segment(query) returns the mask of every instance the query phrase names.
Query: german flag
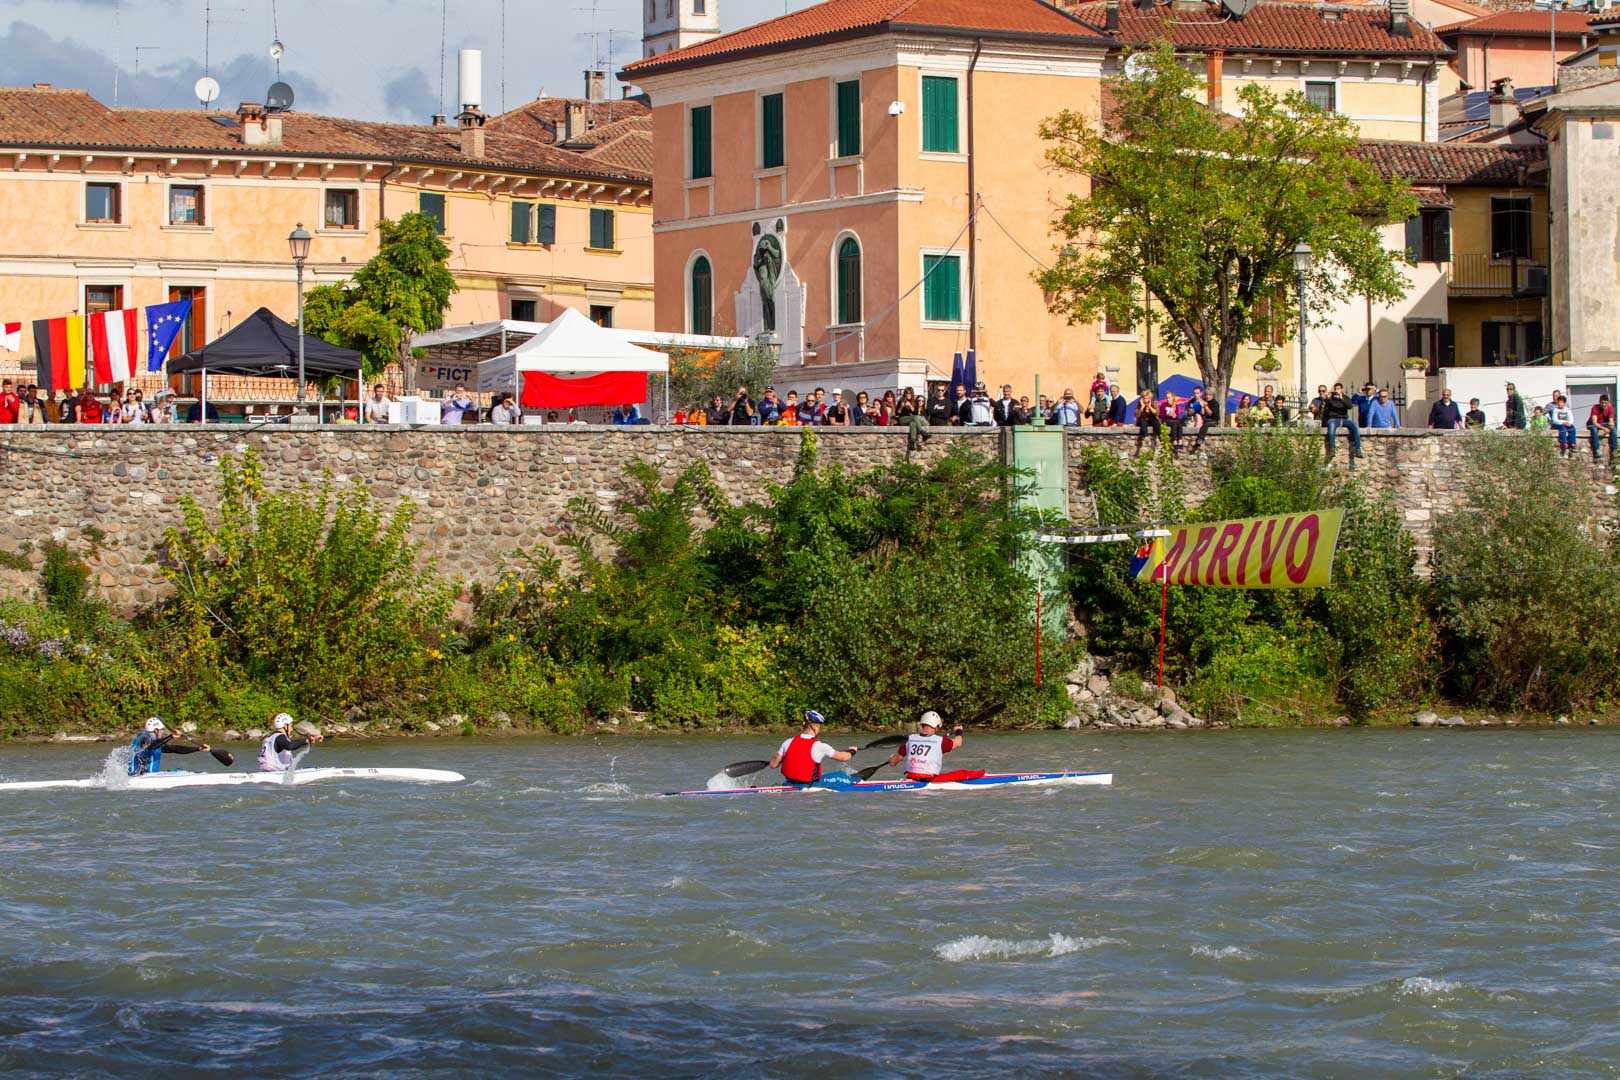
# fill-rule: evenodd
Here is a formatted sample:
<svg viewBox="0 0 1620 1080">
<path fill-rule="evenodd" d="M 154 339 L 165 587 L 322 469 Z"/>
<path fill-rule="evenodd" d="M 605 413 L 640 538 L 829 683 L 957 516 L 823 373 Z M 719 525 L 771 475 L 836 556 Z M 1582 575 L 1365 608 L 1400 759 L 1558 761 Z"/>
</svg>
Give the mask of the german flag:
<svg viewBox="0 0 1620 1080">
<path fill-rule="evenodd" d="M 38 385 L 43 390 L 64 390 L 86 386 L 85 320 L 83 316 L 70 316 L 61 318 L 33 321 Z"/>
</svg>

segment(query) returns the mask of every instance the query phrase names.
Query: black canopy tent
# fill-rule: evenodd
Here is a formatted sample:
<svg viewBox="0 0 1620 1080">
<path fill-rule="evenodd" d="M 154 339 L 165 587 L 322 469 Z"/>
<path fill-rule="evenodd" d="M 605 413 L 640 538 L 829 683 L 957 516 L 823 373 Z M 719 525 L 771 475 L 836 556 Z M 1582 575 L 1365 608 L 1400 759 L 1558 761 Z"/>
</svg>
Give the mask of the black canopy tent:
<svg viewBox="0 0 1620 1080">
<path fill-rule="evenodd" d="M 203 415 L 206 416 L 206 380 L 208 373 L 266 377 L 297 377 L 299 361 L 299 336 L 295 327 L 261 307 L 221 337 L 167 364 L 169 375 L 199 372 L 203 378 Z M 362 353 L 338 347 L 310 334 L 304 334 L 304 370 L 306 377 L 334 376 L 362 380 Z M 357 391 L 357 401 L 363 409 L 363 389 L 362 385 Z"/>
</svg>

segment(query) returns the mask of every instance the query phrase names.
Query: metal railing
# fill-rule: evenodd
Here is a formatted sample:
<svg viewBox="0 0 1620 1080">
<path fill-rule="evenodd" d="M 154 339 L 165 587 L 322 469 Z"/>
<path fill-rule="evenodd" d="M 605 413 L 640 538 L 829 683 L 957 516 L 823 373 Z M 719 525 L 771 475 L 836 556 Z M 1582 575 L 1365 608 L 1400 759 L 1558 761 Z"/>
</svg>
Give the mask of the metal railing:
<svg viewBox="0 0 1620 1080">
<path fill-rule="evenodd" d="M 1453 253 L 1447 290 L 1452 296 L 1541 297 L 1548 293 L 1548 268 L 1544 252 L 1532 251 L 1527 254 L 1490 255 L 1482 253 Z"/>
</svg>

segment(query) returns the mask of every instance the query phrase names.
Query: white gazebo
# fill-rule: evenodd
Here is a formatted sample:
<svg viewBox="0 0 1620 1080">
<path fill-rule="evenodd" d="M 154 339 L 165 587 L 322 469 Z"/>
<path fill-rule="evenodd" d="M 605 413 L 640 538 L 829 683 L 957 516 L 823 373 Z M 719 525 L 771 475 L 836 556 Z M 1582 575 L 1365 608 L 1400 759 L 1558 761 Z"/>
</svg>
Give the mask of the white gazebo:
<svg viewBox="0 0 1620 1080">
<path fill-rule="evenodd" d="M 669 359 L 665 354 L 628 343 L 622 336 L 601 327 L 577 311 L 568 309 L 521 345 L 478 364 L 476 381 L 479 392 L 513 391 L 522 405 L 539 408 L 564 408 L 582 405 L 616 405 L 649 402 L 648 375 L 664 375 L 664 412 L 668 415 Z"/>
</svg>

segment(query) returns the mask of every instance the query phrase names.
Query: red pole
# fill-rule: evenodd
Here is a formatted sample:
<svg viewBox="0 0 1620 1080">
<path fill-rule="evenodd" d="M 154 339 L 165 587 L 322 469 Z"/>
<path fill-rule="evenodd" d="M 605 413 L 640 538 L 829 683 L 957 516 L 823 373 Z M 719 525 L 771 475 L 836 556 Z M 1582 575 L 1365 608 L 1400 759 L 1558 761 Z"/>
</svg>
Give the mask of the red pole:
<svg viewBox="0 0 1620 1080">
<path fill-rule="evenodd" d="M 1041 611 L 1042 599 L 1040 587 L 1037 585 L 1036 607 L 1035 660 L 1035 681 L 1038 689 L 1041 685 Z"/>
<path fill-rule="evenodd" d="M 1159 646 L 1158 669 L 1158 686 L 1162 689 L 1164 682 L 1164 662 L 1168 587 L 1168 575 L 1162 565 L 1160 571 L 1162 586 L 1161 609 L 1161 629 Z"/>
</svg>

